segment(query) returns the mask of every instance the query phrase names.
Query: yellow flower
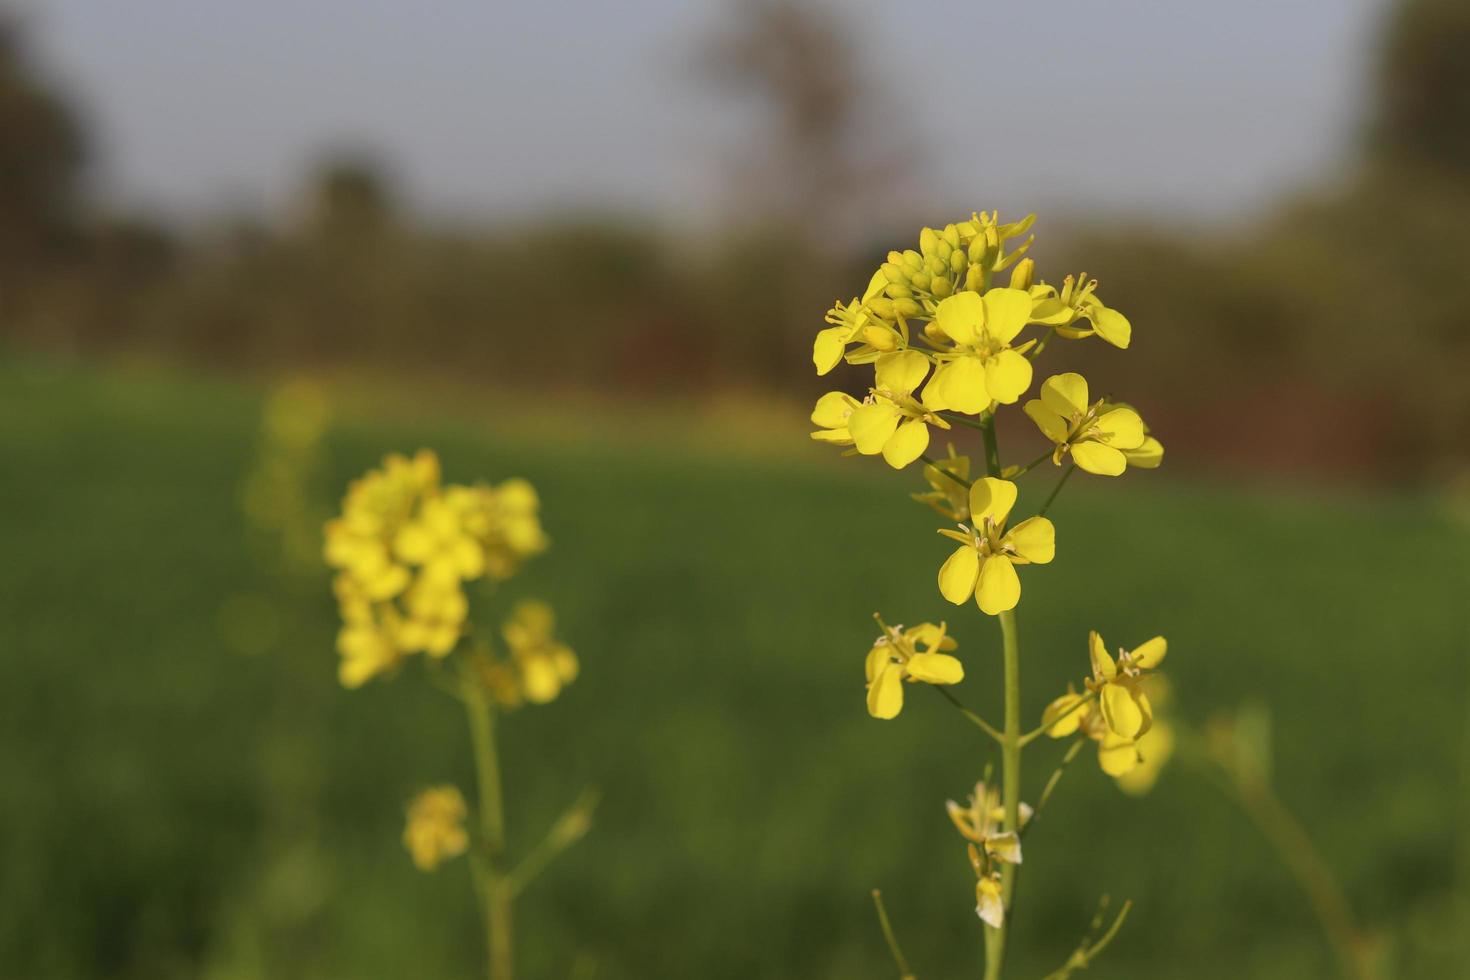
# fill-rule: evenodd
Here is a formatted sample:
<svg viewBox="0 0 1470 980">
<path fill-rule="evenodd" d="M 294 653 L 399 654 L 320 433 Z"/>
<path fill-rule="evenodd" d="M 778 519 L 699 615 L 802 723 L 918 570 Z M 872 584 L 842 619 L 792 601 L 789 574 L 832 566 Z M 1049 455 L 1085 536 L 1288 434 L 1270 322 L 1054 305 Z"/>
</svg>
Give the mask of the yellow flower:
<svg viewBox="0 0 1470 980">
<path fill-rule="evenodd" d="M 460 515 L 465 531 L 483 546 L 485 573 L 493 580 L 500 581 L 512 576 L 525 560 L 544 551 L 550 545 L 539 520 L 539 498 L 533 486 L 523 479 L 509 479 L 498 485 L 451 486 L 444 491 L 446 500 Z"/>
<path fill-rule="evenodd" d="M 954 345 L 940 355 L 941 364 L 924 392 L 925 404 L 937 410 L 948 409 L 975 415 L 986 410 L 993 401 L 1008 405 L 1018 400 L 1032 382 L 1031 362 L 1011 343 L 1029 321 L 1033 302 L 1026 291 L 1007 287 L 991 289 L 983 295 L 965 291 L 949 297 L 938 304 L 934 323 L 943 338 Z"/>
<path fill-rule="evenodd" d="M 963 666 L 958 659 L 944 652 L 957 648 L 956 640 L 946 635 L 946 624 L 923 623 L 906 631 L 902 626 L 890 627 L 880 621 L 885 633 L 876 640 L 865 661 L 867 685 L 867 710 L 872 717 L 887 720 L 898 716 L 904 703 L 903 681 L 950 685 L 958 683 L 964 678 Z"/>
<path fill-rule="evenodd" d="M 811 421 L 821 428 L 811 433 L 811 439 L 841 446 L 850 446 L 854 442 L 848 427 L 848 420 L 851 415 L 861 404 L 857 399 L 843 392 L 833 391 L 825 394 L 819 398 L 810 417 Z"/>
<path fill-rule="evenodd" d="M 1115 476 L 1124 472 L 1129 461 L 1128 452 L 1142 450 L 1146 437 L 1142 420 L 1133 409 L 1125 406 L 1107 407 L 1102 399 L 1089 405 L 1087 381 L 1079 374 L 1065 373 L 1050 377 L 1041 385 L 1040 398 L 1027 401 L 1023 409 L 1047 438 L 1054 442 L 1053 462 L 1060 466 L 1062 457 L 1069 452 L 1077 465 L 1084 470 L 1098 475 Z M 1163 456 L 1160 445 L 1158 459 Z"/>
<path fill-rule="evenodd" d="M 403 840 L 416 866 L 423 871 L 433 871 L 444 861 L 459 856 L 467 850 L 469 841 L 464 825 L 467 812 L 467 806 L 459 790 L 448 784 L 427 789 L 421 792 L 409 803 Z"/>
<path fill-rule="evenodd" d="M 1155 669 L 1164 659 L 1167 652 L 1167 641 L 1161 636 L 1150 639 L 1132 651 L 1120 649 L 1116 662 L 1108 653 L 1103 640 L 1097 630 L 1089 633 L 1089 651 L 1093 675 L 1086 686 L 1096 694 L 1102 715 L 1109 731 L 1125 740 L 1135 740 L 1148 731 L 1152 721 L 1152 710 L 1148 697 L 1140 683 L 1145 671 Z"/>
<path fill-rule="evenodd" d="M 1003 831 L 1004 813 L 999 787 L 989 787 L 982 781 L 977 783 L 966 806 L 952 800 L 946 801 L 946 810 L 955 827 L 965 839 L 979 846 L 987 858 L 998 862 L 1016 864 L 1022 863 L 1020 836 L 1014 831 Z M 1033 812 L 1029 805 L 1020 803 L 1020 825 L 1025 826 Z"/>
<path fill-rule="evenodd" d="M 1122 451 L 1129 465 L 1143 469 L 1156 469 L 1161 465 L 1164 454 L 1164 448 L 1159 440 L 1151 435 L 1150 429 L 1145 421 L 1142 425 L 1144 436 L 1143 442 L 1136 448 L 1124 448 Z M 1116 409 L 1133 409 L 1130 405 L 1120 402 L 1107 402 L 1098 410 L 1103 416 Z"/>
<path fill-rule="evenodd" d="M 455 588 L 460 581 L 477 579 L 485 570 L 484 548 L 467 531 L 463 510 L 455 505 L 452 498 L 445 496 L 425 500 L 415 517 L 398 530 L 394 538 L 393 553 L 401 561 L 421 568 L 420 578 Z"/>
<path fill-rule="evenodd" d="M 977 871 L 976 898 L 976 912 L 980 919 L 990 927 L 998 929 L 1003 925 L 1005 914 L 1002 883 L 999 871 L 987 873 L 980 870 L 976 849 L 971 845 L 971 860 Z"/>
<path fill-rule="evenodd" d="M 888 284 L 883 272 L 879 271 L 873 275 L 862 297 L 853 299 L 848 305 L 838 303 L 828 313 L 825 320 L 833 325 L 817 333 L 813 348 L 813 362 L 819 375 L 826 375 L 843 359 L 847 345 L 855 341 L 867 339 L 882 346 L 873 349 L 893 349 L 891 329 L 881 324 L 865 307 L 869 301 L 881 295 Z"/>
<path fill-rule="evenodd" d="M 539 601 L 522 601 L 515 606 L 510 617 L 502 626 L 502 632 L 517 670 L 520 693 L 532 703 L 545 704 L 556 698 L 564 686 L 575 680 L 579 669 L 577 659 L 570 648 L 554 639 L 554 614 L 549 606 Z"/>
<path fill-rule="evenodd" d="M 1047 733 L 1052 738 L 1062 738 L 1079 732 L 1097 744 L 1099 767 L 1108 775 L 1112 776 L 1127 793 L 1140 794 L 1150 788 L 1173 745 L 1172 731 L 1167 725 L 1156 722 L 1143 734 L 1133 739 L 1125 738 L 1110 729 L 1096 701 L 1076 692 L 1069 686 L 1068 693 L 1054 700 L 1043 712 L 1043 724 L 1048 724 Z"/>
<path fill-rule="evenodd" d="M 927 451 L 929 440 L 928 424 L 947 430 L 950 425 L 913 397 L 913 393 L 923 382 L 929 371 L 929 360 L 923 353 L 911 350 L 882 355 L 876 362 L 875 386 L 869 399 L 852 410 L 847 417 L 847 429 L 859 453 L 866 455 L 882 454 L 891 467 L 902 469 Z"/>
<path fill-rule="evenodd" d="M 1131 324 L 1123 314 L 1105 306 L 1095 294 L 1097 280 L 1091 280 L 1083 273 L 1077 277 L 1067 276 L 1059 293 L 1054 287 L 1042 284 L 1034 286 L 1029 290 L 1034 304 L 1032 314 L 1033 322 L 1054 327 L 1059 336 L 1069 339 L 1080 339 L 1095 334 L 1110 344 L 1125 350 L 1131 342 Z"/>
<path fill-rule="evenodd" d="M 436 491 L 439 478 L 438 458 L 431 452 L 423 449 L 412 460 L 394 453 L 385 458 L 382 467 L 372 470 L 351 484 L 343 500 L 342 515 L 326 525 L 324 558 L 329 566 L 343 570 L 356 579 L 369 599 L 377 601 L 392 598 L 408 586 L 410 578 L 409 571 L 392 556 L 391 547 L 400 528 L 409 520 L 423 498 Z"/>
<path fill-rule="evenodd" d="M 1034 516 L 1007 530 L 1006 521 L 1017 497 L 1016 485 L 1010 481 L 986 477 L 975 482 L 969 490 L 970 525 L 961 525 L 961 531 L 942 529 L 938 532 L 961 543 L 941 567 L 938 577 L 939 591 L 950 603 L 962 604 L 973 596 L 980 609 L 991 616 L 1015 608 L 1022 592 L 1014 564 L 1048 563 L 1054 558 L 1054 526 L 1046 517 Z"/>
<path fill-rule="evenodd" d="M 436 658 L 446 657 L 459 641 L 468 613 L 468 601 L 458 581 L 429 575 L 427 568 L 404 596 L 405 616 L 397 631 L 398 646 L 406 653 L 424 652 Z"/>
<path fill-rule="evenodd" d="M 948 448 L 948 456 L 932 465 L 926 465 L 923 471 L 924 477 L 931 487 L 931 491 L 911 494 L 912 499 L 929 506 L 942 516 L 959 523 L 968 522 L 970 515 L 968 490 L 965 484 L 969 483 L 970 458 L 956 454 L 952 444 Z"/>
<path fill-rule="evenodd" d="M 337 648 L 341 657 L 338 670 L 340 684 L 352 690 L 361 686 L 374 677 L 392 670 L 401 660 L 401 652 L 391 632 L 371 622 L 348 622 L 338 631 Z"/>
</svg>

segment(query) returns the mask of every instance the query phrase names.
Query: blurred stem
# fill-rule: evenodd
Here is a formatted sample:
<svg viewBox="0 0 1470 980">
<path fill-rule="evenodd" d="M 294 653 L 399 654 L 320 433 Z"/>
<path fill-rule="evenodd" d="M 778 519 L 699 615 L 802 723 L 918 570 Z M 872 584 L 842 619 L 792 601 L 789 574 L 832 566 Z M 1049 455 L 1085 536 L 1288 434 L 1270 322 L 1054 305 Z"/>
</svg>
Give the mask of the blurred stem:
<svg viewBox="0 0 1470 980">
<path fill-rule="evenodd" d="M 1064 472 L 1056 485 L 1038 512 L 1038 516 L 1044 516 L 1055 500 L 1068 479 L 1077 468 L 1076 464 L 1072 462 Z"/>
<path fill-rule="evenodd" d="M 513 883 L 504 871 L 505 849 L 504 815 L 501 778 L 495 732 L 495 714 L 483 690 L 467 673 L 463 687 L 463 696 L 472 739 L 479 794 L 479 812 L 485 859 L 477 864 L 483 877 L 481 888 L 485 901 L 489 970 L 490 980 L 513 980 L 512 907 L 514 892 Z"/>
<path fill-rule="evenodd" d="M 916 976 L 913 972 L 899 944 L 893 929 L 879 889 L 873 889 L 872 896 L 882 931 L 891 954 L 900 972 L 901 980 L 916 980 Z"/>
<path fill-rule="evenodd" d="M 1037 821 L 1065 771 L 1079 753 L 1087 740 L 1080 735 L 1074 741 L 1046 783 L 1033 812 L 1031 820 L 1025 829 L 1029 829 Z"/>
<path fill-rule="evenodd" d="M 937 470 L 941 473 L 961 486 L 967 489 L 971 486 L 971 482 L 942 467 L 939 462 L 926 454 L 921 454 L 919 458 L 929 466 Z"/>
<path fill-rule="evenodd" d="M 1270 842 L 1307 896 L 1322 926 L 1345 977 L 1361 980 L 1374 980 L 1375 972 L 1370 968 L 1367 953 L 1361 945 L 1361 935 L 1343 890 L 1307 832 L 1264 782 L 1252 779 L 1235 779 L 1235 787 L 1243 808 Z"/>
</svg>

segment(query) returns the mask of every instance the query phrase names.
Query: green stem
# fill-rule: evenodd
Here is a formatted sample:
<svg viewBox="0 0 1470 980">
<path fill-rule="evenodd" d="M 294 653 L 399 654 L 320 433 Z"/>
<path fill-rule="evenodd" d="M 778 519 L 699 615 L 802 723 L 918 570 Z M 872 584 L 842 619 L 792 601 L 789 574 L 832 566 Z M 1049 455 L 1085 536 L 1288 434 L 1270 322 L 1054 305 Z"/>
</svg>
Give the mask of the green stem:
<svg viewBox="0 0 1470 980">
<path fill-rule="evenodd" d="M 872 896 L 882 931 L 891 954 L 901 974 L 901 980 L 917 980 L 899 944 L 891 924 L 886 908 L 882 899 L 880 890 L 874 888 Z"/>
<path fill-rule="evenodd" d="M 995 429 L 995 415 L 991 413 L 984 416 L 976 427 L 980 429 L 984 443 L 986 468 L 988 475 L 994 477 L 1000 477 L 1001 471 Z"/>
<path fill-rule="evenodd" d="M 966 480 L 949 470 L 941 466 L 940 462 L 931 457 L 926 454 L 921 454 L 919 458 L 929 466 L 932 467 L 961 486 L 967 489 L 971 486 L 971 482 Z"/>
<path fill-rule="evenodd" d="M 467 678 L 463 696 L 470 728 L 479 790 L 481 831 L 486 858 L 480 865 L 483 877 L 481 890 L 485 898 L 489 970 L 490 980 L 513 980 L 512 914 L 513 884 L 504 872 L 505 854 L 504 816 L 501 779 L 496 741 L 494 712 L 482 689 Z"/>
<path fill-rule="evenodd" d="M 983 432 L 985 428 L 985 424 L 983 420 L 975 420 L 955 412 L 947 411 L 942 411 L 937 414 L 947 421 L 954 422 Z"/>
<path fill-rule="evenodd" d="M 948 700 L 954 706 L 969 720 L 997 742 L 1003 743 L 1004 737 L 1001 732 L 985 720 L 977 713 L 969 709 L 944 687 L 939 685 L 929 685 Z"/>
<path fill-rule="evenodd" d="M 1005 812 L 1003 825 L 1005 830 L 1019 833 L 1021 758 L 1019 648 L 1014 610 L 999 613 L 1003 642 L 1005 719 L 1002 742 L 1002 800 Z M 1005 910 L 1005 917 L 1000 929 L 987 929 L 987 949 L 986 980 L 1000 980 L 1008 928 L 1014 912 L 1013 901 L 1017 872 L 1017 865 L 1005 864 L 1002 868 L 1002 900 Z"/>
<path fill-rule="evenodd" d="M 1056 485 L 1038 512 L 1038 516 L 1044 516 L 1055 500 L 1068 479 L 1077 468 L 1074 462 L 1066 469 Z"/>
</svg>

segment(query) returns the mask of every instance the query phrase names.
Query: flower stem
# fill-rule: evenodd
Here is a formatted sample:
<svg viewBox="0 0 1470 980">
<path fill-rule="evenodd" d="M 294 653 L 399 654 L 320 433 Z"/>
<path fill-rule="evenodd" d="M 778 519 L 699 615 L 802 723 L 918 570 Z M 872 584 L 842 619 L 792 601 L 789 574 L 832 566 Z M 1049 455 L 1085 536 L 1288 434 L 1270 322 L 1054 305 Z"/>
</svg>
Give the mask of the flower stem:
<svg viewBox="0 0 1470 980">
<path fill-rule="evenodd" d="M 1055 500 L 1068 479 L 1077 468 L 1075 463 L 1070 465 L 1064 472 L 1056 485 L 1038 512 L 1038 516 L 1044 516 Z"/>
<path fill-rule="evenodd" d="M 1004 808 L 1004 830 L 1019 833 L 1021 757 L 1019 649 L 1014 610 L 1008 610 L 998 615 L 1003 641 L 1005 719 L 1002 740 L 1002 800 Z M 1005 863 L 1002 867 L 1002 900 L 1006 914 L 1000 928 L 987 930 L 986 980 L 999 980 L 1004 958 L 1007 933 L 1013 914 L 1013 897 L 1018 866 Z"/>
<path fill-rule="evenodd" d="M 879 889 L 873 889 L 872 896 L 880 925 L 891 954 L 901 974 L 901 980 L 917 980 L 899 944 L 884 903 Z"/>
<path fill-rule="evenodd" d="M 489 972 L 490 980 L 512 980 L 514 971 L 513 961 L 512 924 L 513 883 L 504 872 L 505 854 L 504 816 L 501 779 L 496 741 L 494 712 L 482 690 L 467 677 L 463 697 L 470 729 L 477 775 L 482 842 L 486 852 L 485 860 L 479 864 L 483 877 L 481 891 L 485 898 Z"/>
</svg>

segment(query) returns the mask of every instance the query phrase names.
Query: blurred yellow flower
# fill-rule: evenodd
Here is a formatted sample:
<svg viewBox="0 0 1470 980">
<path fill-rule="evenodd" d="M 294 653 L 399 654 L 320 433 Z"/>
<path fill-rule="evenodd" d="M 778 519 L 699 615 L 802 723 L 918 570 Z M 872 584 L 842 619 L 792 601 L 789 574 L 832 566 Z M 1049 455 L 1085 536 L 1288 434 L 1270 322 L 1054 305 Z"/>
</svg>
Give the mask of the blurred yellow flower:
<svg viewBox="0 0 1470 980">
<path fill-rule="evenodd" d="M 1053 462 L 1060 465 L 1063 456 L 1070 452 L 1074 461 L 1082 470 L 1099 475 L 1116 476 L 1124 472 L 1129 461 L 1128 452 L 1138 453 L 1143 466 L 1157 466 L 1162 457 L 1161 445 L 1157 457 L 1142 452 L 1146 438 L 1142 420 L 1132 408 L 1124 406 L 1105 407 L 1104 401 L 1089 404 L 1087 382 L 1080 374 L 1066 373 L 1050 377 L 1041 385 L 1040 398 L 1027 401 L 1022 408 L 1047 438 L 1054 442 Z"/>
<path fill-rule="evenodd" d="M 455 505 L 455 498 L 447 494 L 425 500 L 416 515 L 399 528 L 394 538 L 393 551 L 395 557 L 406 564 L 420 567 L 420 579 L 453 588 L 461 581 L 477 579 L 485 570 L 484 548 L 468 531 L 465 508 Z"/>
<path fill-rule="evenodd" d="M 948 685 L 959 683 L 964 677 L 963 664 L 945 651 L 957 649 L 957 642 L 946 634 L 945 624 L 922 623 L 910 629 L 899 626 L 890 627 L 880 622 L 885 632 L 874 643 L 866 658 L 867 708 L 871 717 L 888 720 L 901 713 L 904 698 L 903 681 Z"/>
<path fill-rule="evenodd" d="M 1016 607 L 1021 590 L 1014 564 L 1049 563 L 1055 554 L 1054 527 L 1048 519 L 1038 516 L 1030 518 L 1007 530 L 1006 521 L 1017 497 L 1017 486 L 1010 481 L 986 477 L 974 482 L 969 491 L 970 525 L 961 525 L 960 532 L 941 528 L 940 533 L 962 544 L 941 566 L 938 577 L 939 591 L 949 602 L 959 605 L 973 597 L 982 611 L 992 616 Z"/>
<path fill-rule="evenodd" d="M 427 789 L 419 793 L 409 804 L 403 840 L 416 866 L 423 871 L 433 871 L 444 861 L 459 856 L 467 850 L 469 841 L 464 825 L 467 812 L 467 806 L 459 790 L 450 784 Z"/>
<path fill-rule="evenodd" d="M 575 680 L 580 669 L 573 650 L 554 639 L 554 615 L 550 607 L 542 602 L 529 600 L 518 603 L 502 627 L 502 633 L 517 671 L 519 691 L 525 699 L 537 704 L 547 703 L 556 698 L 564 686 Z"/>
</svg>

